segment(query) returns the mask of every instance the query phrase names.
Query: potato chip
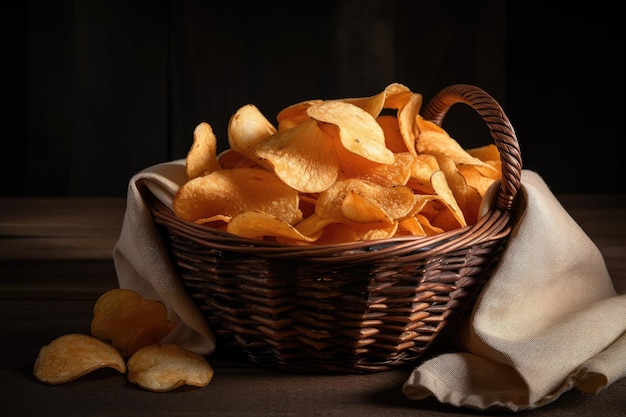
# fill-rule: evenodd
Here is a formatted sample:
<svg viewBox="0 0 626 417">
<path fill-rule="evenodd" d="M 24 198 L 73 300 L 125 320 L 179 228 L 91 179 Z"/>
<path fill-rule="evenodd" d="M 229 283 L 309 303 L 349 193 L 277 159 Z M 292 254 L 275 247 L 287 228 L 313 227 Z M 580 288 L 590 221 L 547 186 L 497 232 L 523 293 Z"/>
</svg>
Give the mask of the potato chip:
<svg viewBox="0 0 626 417">
<path fill-rule="evenodd" d="M 384 134 L 382 129 L 373 116 L 362 109 L 352 104 L 340 101 L 328 101 L 308 107 L 307 113 L 311 118 L 321 122 L 333 125 L 338 128 L 340 141 L 344 148 L 371 161 L 387 164 L 392 163 L 395 158 L 393 152 L 386 148 Z"/>
<path fill-rule="evenodd" d="M 459 173 L 465 178 L 465 180 L 469 187 L 473 187 L 478 191 L 481 196 L 485 194 L 487 190 L 495 180 L 491 177 L 485 176 L 474 166 L 470 165 L 459 165 L 458 168 Z"/>
<path fill-rule="evenodd" d="M 240 153 L 250 159 L 255 161 L 255 149 L 258 143 L 269 136 L 273 135 L 277 130 L 261 112 L 256 106 L 249 104 L 238 109 L 230 119 L 228 125 L 228 141 L 230 148 Z"/>
<path fill-rule="evenodd" d="M 440 234 L 444 232 L 444 230 L 431 224 L 430 220 L 425 216 L 418 213 L 415 217 L 419 222 L 422 225 L 423 229 L 427 236 L 431 236 Z"/>
<path fill-rule="evenodd" d="M 376 118 L 376 120 L 383 130 L 385 138 L 385 144 L 387 148 L 396 154 L 406 152 L 408 151 L 405 141 L 400 129 L 397 117 L 392 115 L 381 115 Z"/>
<path fill-rule="evenodd" d="M 414 157 L 416 161 L 411 166 L 411 172 L 410 177 L 406 185 L 417 192 L 421 193 L 430 194 L 434 193 L 431 183 L 431 177 L 433 173 L 440 170 L 437 159 L 434 155 L 423 154 L 419 154 Z"/>
<path fill-rule="evenodd" d="M 385 101 L 383 107 L 389 109 L 393 109 L 398 110 L 405 106 L 408 101 L 413 93 L 408 87 L 402 84 L 398 83 L 391 83 L 386 87 L 384 91 L 385 95 Z"/>
<path fill-rule="evenodd" d="M 173 209 L 178 217 L 192 222 L 218 215 L 233 217 L 242 212 L 250 210 L 255 210 L 270 213 L 286 223 L 293 225 L 303 217 L 298 205 L 298 192 L 281 181 L 274 173 L 258 168 L 240 168 L 215 171 L 207 175 L 189 181 L 180 187 L 173 199 Z"/>
<path fill-rule="evenodd" d="M 258 162 L 254 160 L 248 158 L 244 155 L 230 148 L 223 151 L 217 155 L 217 159 L 220 166 L 224 169 L 230 169 L 246 167 L 251 168 L 259 168 L 260 166 Z"/>
<path fill-rule="evenodd" d="M 500 161 L 501 157 L 498 147 L 494 144 L 490 144 L 480 147 L 467 149 L 468 154 L 485 162 L 490 161 Z"/>
<path fill-rule="evenodd" d="M 290 129 L 303 122 L 310 119 L 307 113 L 307 109 L 312 105 L 321 103 L 324 101 L 320 99 L 314 99 L 312 100 L 308 100 L 291 105 L 283 109 L 277 114 L 276 118 L 278 122 L 278 131 Z"/>
<path fill-rule="evenodd" d="M 433 153 L 437 160 L 440 170 L 444 172 L 448 185 L 454 196 L 457 203 L 460 207 L 464 207 L 467 199 L 467 183 L 465 179 L 458 169 L 454 161 L 446 155 L 438 153 Z"/>
<path fill-rule="evenodd" d="M 317 122 L 313 120 L 308 120 L 297 125 L 293 128 L 281 131 L 267 138 L 258 144 L 256 148 L 256 155 L 261 159 L 268 160 L 277 177 L 289 186 L 303 193 L 314 193 L 324 191 L 334 183 L 337 178 L 339 169 L 339 162 L 334 149 L 333 138 L 319 128 Z"/>
<path fill-rule="evenodd" d="M 373 96 L 367 97 L 349 98 L 338 100 L 347 103 L 352 104 L 362 109 L 368 113 L 375 118 L 377 118 L 383 109 L 386 95 L 386 90 Z"/>
<path fill-rule="evenodd" d="M 467 224 L 462 211 L 451 190 L 446 179 L 444 171 L 435 171 L 431 177 L 431 184 L 440 201 L 451 211 L 453 216 L 457 223 L 457 227 L 465 227 Z"/>
<path fill-rule="evenodd" d="M 186 171 L 189 180 L 206 174 L 216 170 L 221 169 L 217 159 L 217 140 L 211 126 L 205 122 L 198 124 L 194 131 L 194 138 L 192 146 L 186 157 Z"/>
<path fill-rule="evenodd" d="M 128 361 L 128 381 L 146 390 L 154 392 L 168 392 L 176 389 L 184 385 L 203 387 L 210 383 L 214 374 L 214 370 L 204 357 L 194 352 L 185 349 L 175 344 L 155 344 L 139 349 Z"/>
<path fill-rule="evenodd" d="M 385 187 L 363 181 L 345 181 L 340 183 L 346 185 L 346 192 L 341 207 L 342 213 L 345 218 L 360 223 L 384 222 L 388 223 L 392 223 L 407 216 L 414 207 L 416 199 L 415 194 L 408 188 L 403 186 Z"/>
<path fill-rule="evenodd" d="M 34 364 L 34 376 L 40 381 L 54 385 L 70 382 L 96 370 L 104 368 L 112 368 L 123 374 L 126 370 L 125 360 L 117 349 L 109 344 L 89 335 L 75 333 L 71 333 L 56 338 L 49 344 L 41 348 Z"/>
<path fill-rule="evenodd" d="M 244 211 L 236 216 L 228 223 L 227 232 L 252 239 L 258 239 L 262 240 L 266 237 L 275 237 L 301 241 L 311 242 L 316 240 L 302 234 L 291 225 L 281 220 L 270 214 L 257 211 Z"/>
<path fill-rule="evenodd" d="M 481 204 L 483 200 L 483 196 L 475 187 L 468 186 L 467 191 L 465 204 L 462 208 L 463 213 L 466 220 L 468 224 L 475 224 L 480 216 L 480 210 Z"/>
<path fill-rule="evenodd" d="M 409 152 L 413 154 L 417 154 L 416 147 L 416 139 L 418 135 L 417 125 L 416 125 L 415 121 L 421 107 L 422 101 L 422 97 L 420 94 L 412 93 L 409 97 L 407 103 L 398 110 L 398 121 L 400 130 L 406 146 Z"/>
<path fill-rule="evenodd" d="M 485 177 L 495 180 L 500 179 L 502 175 L 502 165 L 500 153 L 498 147 L 494 144 L 490 144 L 481 147 L 473 148 L 467 150 L 468 154 L 480 160 L 493 167 L 493 169 L 488 169 L 482 166 L 475 166 L 476 169 Z"/>
<path fill-rule="evenodd" d="M 395 154 L 395 161 L 390 164 L 382 164 L 370 161 L 346 150 L 338 150 L 337 154 L 340 160 L 340 172 L 337 180 L 354 179 L 360 179 L 375 183 L 382 186 L 406 185 L 411 177 L 414 168 L 413 165 L 416 161 L 415 156 L 407 152 Z"/>
<path fill-rule="evenodd" d="M 295 226 L 296 230 L 302 235 L 310 237 L 318 236 L 324 233 L 324 229 L 331 224 L 342 224 L 347 222 L 341 213 L 340 208 L 336 207 L 329 207 L 329 209 L 333 209 L 334 213 L 327 212 L 325 217 L 314 213 L 305 218 Z M 316 209 L 321 206 L 316 204 Z"/>
<path fill-rule="evenodd" d="M 398 222 L 388 223 L 384 222 L 360 223 L 354 222 L 349 224 L 357 236 L 357 240 L 368 240 L 385 239 L 393 237 L 396 233 L 398 229 Z"/>
<path fill-rule="evenodd" d="M 466 164 L 478 166 L 491 171 L 496 170 L 490 165 L 477 158 L 472 156 L 455 140 L 448 135 L 441 127 L 430 121 L 424 119 L 418 115 L 416 119 L 419 132 L 416 144 L 416 148 L 419 153 L 431 154 L 436 153 L 444 154 L 453 159 L 456 164 Z"/>
<path fill-rule="evenodd" d="M 413 236 L 426 236 L 426 233 L 422 224 L 418 221 L 416 217 L 410 217 L 399 222 L 399 230 L 405 231 L 409 234 Z"/>
<path fill-rule="evenodd" d="M 111 289 L 101 295 L 94 306 L 91 327 L 91 335 L 105 341 L 110 341 L 113 346 L 121 350 L 123 356 L 128 357 L 142 347 L 158 342 L 175 328 L 176 323 L 167 319 L 167 313 L 165 305 L 161 302 L 156 300 L 145 300 L 140 294 L 132 289 Z"/>
<path fill-rule="evenodd" d="M 316 244 L 321 245 L 328 245 L 339 244 L 357 241 L 359 237 L 357 235 L 355 229 L 348 224 L 338 223 L 329 223 L 322 228 L 318 228 L 323 232 L 316 241 Z"/>
</svg>

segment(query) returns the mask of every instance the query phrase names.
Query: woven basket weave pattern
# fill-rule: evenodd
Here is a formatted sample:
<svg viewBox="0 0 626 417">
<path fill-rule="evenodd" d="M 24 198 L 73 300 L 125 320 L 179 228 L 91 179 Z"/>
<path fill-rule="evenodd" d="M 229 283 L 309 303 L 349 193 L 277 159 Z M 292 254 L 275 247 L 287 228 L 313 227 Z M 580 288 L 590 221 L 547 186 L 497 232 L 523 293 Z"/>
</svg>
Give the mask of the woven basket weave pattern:
<svg viewBox="0 0 626 417">
<path fill-rule="evenodd" d="M 184 286 L 206 318 L 221 345 L 240 349 L 256 364 L 297 372 L 359 372 L 380 371 L 413 363 L 421 356 L 451 321 L 459 318 L 473 303 L 504 249 L 511 227 L 511 213 L 519 186 L 521 163 L 517 141 L 507 118 L 493 99 L 477 87 L 457 84 L 444 90 L 425 109 L 424 116 L 440 124 L 448 108 L 455 103 L 462 102 L 474 107 L 487 123 L 502 155 L 503 177 L 495 208 L 480 219 L 476 225 L 426 238 L 405 237 L 329 246 L 283 246 L 270 242 L 253 241 L 182 221 L 155 198 L 147 197 L 155 222 L 160 226 L 175 267 Z"/>
</svg>

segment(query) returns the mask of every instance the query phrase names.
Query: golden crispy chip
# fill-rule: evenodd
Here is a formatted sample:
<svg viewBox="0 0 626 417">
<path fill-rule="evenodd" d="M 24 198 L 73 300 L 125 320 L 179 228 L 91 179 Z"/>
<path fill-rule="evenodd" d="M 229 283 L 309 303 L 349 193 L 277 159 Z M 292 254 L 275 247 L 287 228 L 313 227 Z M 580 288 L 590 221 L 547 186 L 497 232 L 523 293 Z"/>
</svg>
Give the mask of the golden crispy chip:
<svg viewBox="0 0 626 417">
<path fill-rule="evenodd" d="M 371 161 L 387 164 L 394 162 L 394 155 L 385 145 L 384 132 L 373 116 L 357 106 L 341 101 L 328 101 L 308 107 L 307 112 L 308 116 L 318 121 L 336 126 L 339 131 L 339 139 L 344 148 Z"/>
<path fill-rule="evenodd" d="M 273 135 L 277 130 L 260 111 L 256 106 L 249 104 L 238 109 L 230 119 L 228 125 L 228 141 L 230 148 L 240 153 L 249 159 L 256 160 L 255 149 L 258 143 L 269 136 Z"/>
<path fill-rule="evenodd" d="M 320 237 L 316 240 L 316 244 L 323 245 L 321 244 L 331 245 L 357 241 L 358 237 L 354 229 L 349 224 L 335 223 L 330 223 L 319 229 L 323 231 Z"/>
<path fill-rule="evenodd" d="M 456 200 L 452 191 L 449 186 L 443 171 L 436 171 L 431 177 L 431 184 L 440 201 L 451 211 L 453 216 L 457 223 L 457 227 L 463 227 L 467 226 L 462 210 Z"/>
<path fill-rule="evenodd" d="M 298 191 L 306 193 L 314 193 L 323 191 L 332 185 L 337 177 L 339 169 L 339 162 L 334 149 L 333 138 L 319 128 L 317 122 L 313 120 L 308 120 L 297 125 L 293 128 L 281 131 L 267 138 L 258 144 L 256 148 L 256 155 L 260 158 L 268 161 L 276 174 L 284 183 Z"/>
<path fill-rule="evenodd" d="M 452 192 L 457 203 L 460 207 L 464 207 L 466 202 L 468 190 L 467 192 L 468 185 L 462 174 L 458 170 L 456 165 L 452 159 L 446 155 L 438 153 L 433 154 L 437 159 L 437 161 L 440 168 L 444 173 L 449 187 Z"/>
<path fill-rule="evenodd" d="M 496 179 L 482 175 L 480 171 L 474 166 L 468 165 L 459 165 L 458 170 L 465 179 L 468 186 L 474 188 L 478 191 L 481 196 L 484 195 L 487 190 Z"/>
<path fill-rule="evenodd" d="M 209 384 L 213 377 L 214 373 L 213 369 L 203 356 L 174 344 L 155 344 L 139 349 L 128 361 L 128 381 L 144 389 L 154 392 L 168 392 L 185 385 L 203 387 Z"/>
<path fill-rule="evenodd" d="M 418 131 L 415 119 L 419 113 L 422 103 L 422 95 L 411 91 L 405 85 L 394 83 L 387 86 L 384 93 L 386 93 L 384 107 L 388 109 L 394 109 L 397 111 L 396 115 L 401 136 L 407 151 L 416 155 L 415 143 Z"/>
<path fill-rule="evenodd" d="M 467 149 L 467 153 L 474 157 L 479 159 L 485 162 L 490 161 L 500 161 L 501 157 L 498 147 L 494 144 L 490 144 L 480 147 Z"/>
<path fill-rule="evenodd" d="M 217 140 L 211 126 L 207 122 L 203 122 L 195 127 L 193 144 L 186 157 L 186 169 L 188 180 L 216 170 L 221 169 L 217 159 Z"/>
<path fill-rule="evenodd" d="M 320 99 L 315 99 L 311 100 L 308 100 L 291 105 L 283 109 L 277 114 L 276 118 L 278 122 L 278 131 L 280 131 L 292 128 L 305 121 L 310 119 L 307 113 L 307 109 L 312 105 L 321 103 L 324 101 Z"/>
<path fill-rule="evenodd" d="M 324 232 L 324 230 L 328 225 L 336 223 L 342 224 L 343 223 L 348 223 L 341 213 L 340 207 L 336 207 L 333 213 L 325 213 L 325 218 L 315 213 L 305 218 L 295 226 L 296 230 L 304 236 L 312 237 L 318 236 Z M 320 206 L 316 205 L 316 209 Z"/>
<path fill-rule="evenodd" d="M 260 166 L 258 162 L 254 160 L 250 159 L 238 152 L 230 148 L 220 153 L 217 157 L 218 162 L 220 166 L 224 169 L 230 169 L 246 167 L 251 168 L 259 168 Z"/>
<path fill-rule="evenodd" d="M 445 231 L 444 230 L 431 224 L 430 220 L 425 216 L 421 214 L 417 214 L 415 217 L 419 222 L 422 225 L 423 229 L 427 236 L 431 236 L 443 233 Z"/>
<path fill-rule="evenodd" d="M 384 187 L 364 181 L 355 181 L 343 181 L 339 184 L 345 184 L 345 195 L 341 207 L 343 216 L 348 219 L 360 223 L 382 222 L 393 223 L 407 216 L 414 207 L 416 200 L 416 196 L 409 188 L 402 186 Z"/>
<path fill-rule="evenodd" d="M 472 225 L 476 223 L 479 217 L 479 214 L 482 201 L 483 200 L 482 195 L 475 187 L 468 186 L 465 204 L 462 208 L 465 218 L 468 224 Z"/>
<path fill-rule="evenodd" d="M 398 120 L 401 133 L 408 151 L 414 154 L 417 154 L 416 147 L 416 139 L 418 134 L 416 122 L 415 121 L 421 107 L 422 101 L 422 95 L 413 92 L 409 97 L 409 99 L 405 105 L 398 110 Z"/>
<path fill-rule="evenodd" d="M 410 99 L 412 92 L 408 87 L 402 84 L 398 83 L 391 83 L 384 89 L 385 95 L 385 101 L 383 107 L 389 109 L 401 109 Z"/>
<path fill-rule="evenodd" d="M 453 159 L 456 164 L 466 164 L 478 166 L 491 171 L 495 170 L 491 165 L 477 158 L 470 155 L 458 142 L 448 135 L 448 133 L 439 126 L 432 122 L 424 119 L 420 116 L 417 116 L 416 119 L 419 132 L 416 144 L 416 148 L 419 153 L 433 154 L 434 153 L 441 153 L 446 155 Z"/>
<path fill-rule="evenodd" d="M 362 109 L 368 113 L 375 118 L 378 116 L 383 109 L 386 95 L 386 91 L 384 91 L 375 95 L 368 97 L 348 98 L 339 100 L 347 103 L 352 104 Z"/>
<path fill-rule="evenodd" d="M 357 155 L 344 150 L 339 149 L 337 153 L 340 160 L 340 173 L 337 180 L 354 179 L 360 179 L 375 183 L 383 186 L 406 185 L 411 177 L 414 168 L 413 166 L 417 161 L 414 155 L 406 152 L 395 154 L 395 161 L 390 164 L 382 164 L 370 161 Z"/>
<path fill-rule="evenodd" d="M 406 152 L 408 151 L 405 141 L 400 129 L 397 117 L 390 115 L 382 115 L 376 118 L 376 120 L 383 130 L 385 138 L 385 143 L 387 148 L 396 154 Z"/>
<path fill-rule="evenodd" d="M 421 223 L 417 219 L 416 217 L 410 217 L 399 222 L 399 230 L 404 231 L 413 236 L 426 236 L 426 233 Z"/>
<path fill-rule="evenodd" d="M 398 229 L 398 222 L 389 223 L 385 222 L 359 223 L 353 222 L 350 225 L 357 235 L 357 240 L 368 240 L 385 239 L 393 237 L 396 233 Z"/>
<path fill-rule="evenodd" d="M 34 365 L 34 376 L 40 381 L 53 385 L 66 383 L 77 379 L 98 369 L 105 368 L 112 368 L 123 374 L 126 370 L 125 360 L 116 348 L 92 336 L 75 333 L 61 336 L 55 339 L 49 344 L 41 348 Z"/>
<path fill-rule="evenodd" d="M 270 214 L 257 211 L 245 211 L 232 218 L 226 229 L 230 233 L 249 238 L 262 240 L 265 237 L 274 237 L 302 241 L 311 242 L 315 240 L 302 234 L 291 225 L 281 220 Z"/>
<path fill-rule="evenodd" d="M 474 167 L 484 176 L 496 180 L 500 179 L 502 175 L 502 164 L 499 150 L 495 144 L 490 144 L 482 147 L 467 149 L 468 154 L 484 162 L 493 167 L 493 169 L 489 169 L 481 166 Z"/>
<path fill-rule="evenodd" d="M 113 346 L 121 350 L 123 356 L 127 357 L 132 355 L 137 350 L 145 346 L 156 343 L 172 331 L 177 324 L 167 319 L 167 313 L 165 305 L 161 302 L 156 300 L 145 300 L 140 294 L 132 289 L 111 289 L 101 295 L 94 306 L 91 327 L 91 335 L 105 341 L 110 341 Z"/>
<path fill-rule="evenodd" d="M 192 222 L 197 220 L 210 218 L 216 215 L 222 215 L 232 217 L 244 211 L 255 210 L 269 213 L 290 224 L 296 224 L 303 216 L 299 209 L 298 192 L 281 181 L 274 173 L 258 168 L 239 168 L 235 169 L 215 171 L 207 175 L 189 181 L 180 187 L 173 200 L 173 209 L 178 217 Z"/>
<path fill-rule="evenodd" d="M 407 186 L 419 193 L 431 194 L 435 192 L 431 184 L 431 177 L 433 173 L 440 170 L 436 157 L 433 155 L 423 154 L 419 154 L 415 156 L 414 155 L 415 161 L 411 166 L 411 175 L 409 181 L 407 182 Z"/>
</svg>

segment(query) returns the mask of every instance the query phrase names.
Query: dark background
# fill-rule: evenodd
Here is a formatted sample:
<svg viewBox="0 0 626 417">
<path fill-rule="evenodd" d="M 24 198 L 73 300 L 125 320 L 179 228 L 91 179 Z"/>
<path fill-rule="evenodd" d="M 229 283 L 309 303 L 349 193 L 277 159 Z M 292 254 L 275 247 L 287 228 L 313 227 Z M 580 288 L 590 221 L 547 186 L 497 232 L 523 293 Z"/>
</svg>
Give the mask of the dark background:
<svg viewBox="0 0 626 417">
<path fill-rule="evenodd" d="M 226 146 L 226 127 L 230 116 L 242 105 L 253 102 L 272 122 L 280 108 L 306 99 L 369 96 L 377 93 L 391 82 L 400 82 L 429 99 L 442 88 L 455 83 L 475 84 L 490 93 L 503 107 L 518 133 L 525 167 L 539 172 L 556 193 L 623 193 L 624 95 L 622 68 L 624 15 L 614 2 L 599 1 L 558 7 L 530 1 L 435 1 L 403 0 L 235 1 L 31 0 L 4 4 L 2 14 L 3 64 L 5 89 L 2 136 L 2 196 L 125 196 L 128 181 L 134 173 L 153 164 L 184 157 L 191 144 L 193 128 L 202 120 L 212 124 L 223 150 Z M 492 142 L 485 126 L 473 110 L 457 104 L 449 113 L 443 125 L 466 148 Z"/>
</svg>

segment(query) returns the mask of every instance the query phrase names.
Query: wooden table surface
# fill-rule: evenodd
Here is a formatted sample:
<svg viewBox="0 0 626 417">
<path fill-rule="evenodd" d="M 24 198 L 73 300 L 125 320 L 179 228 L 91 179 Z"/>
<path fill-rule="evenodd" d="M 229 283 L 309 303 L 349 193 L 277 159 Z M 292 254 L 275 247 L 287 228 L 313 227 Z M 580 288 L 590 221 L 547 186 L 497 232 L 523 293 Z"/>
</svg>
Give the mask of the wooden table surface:
<svg viewBox="0 0 626 417">
<path fill-rule="evenodd" d="M 204 388 L 187 388 L 160 394 L 148 392 L 126 382 L 125 376 L 110 370 L 100 370 L 65 385 L 50 386 L 37 381 L 32 375 L 34 361 L 41 347 L 60 335 L 76 332 L 88 334 L 93 306 L 100 294 L 118 285 L 110 252 L 119 234 L 125 205 L 124 199 L 78 199 L 0 198 L 0 311 L 1 331 L 0 356 L 0 394 L 4 400 L 0 408 L 4 416 L 199 416 L 209 415 L 232 416 L 428 416 L 466 416 L 503 414 L 460 409 L 431 400 L 414 401 L 402 396 L 401 387 L 411 370 L 397 370 L 365 375 L 298 375 L 260 368 L 233 358 L 210 357 L 209 361 L 216 371 L 212 382 Z M 564 206 L 601 249 L 618 292 L 626 294 L 626 195 L 558 195 Z M 597 395 L 569 391 L 554 403 L 523 414 L 536 416 L 626 416 L 626 379 L 621 379 Z"/>
</svg>

